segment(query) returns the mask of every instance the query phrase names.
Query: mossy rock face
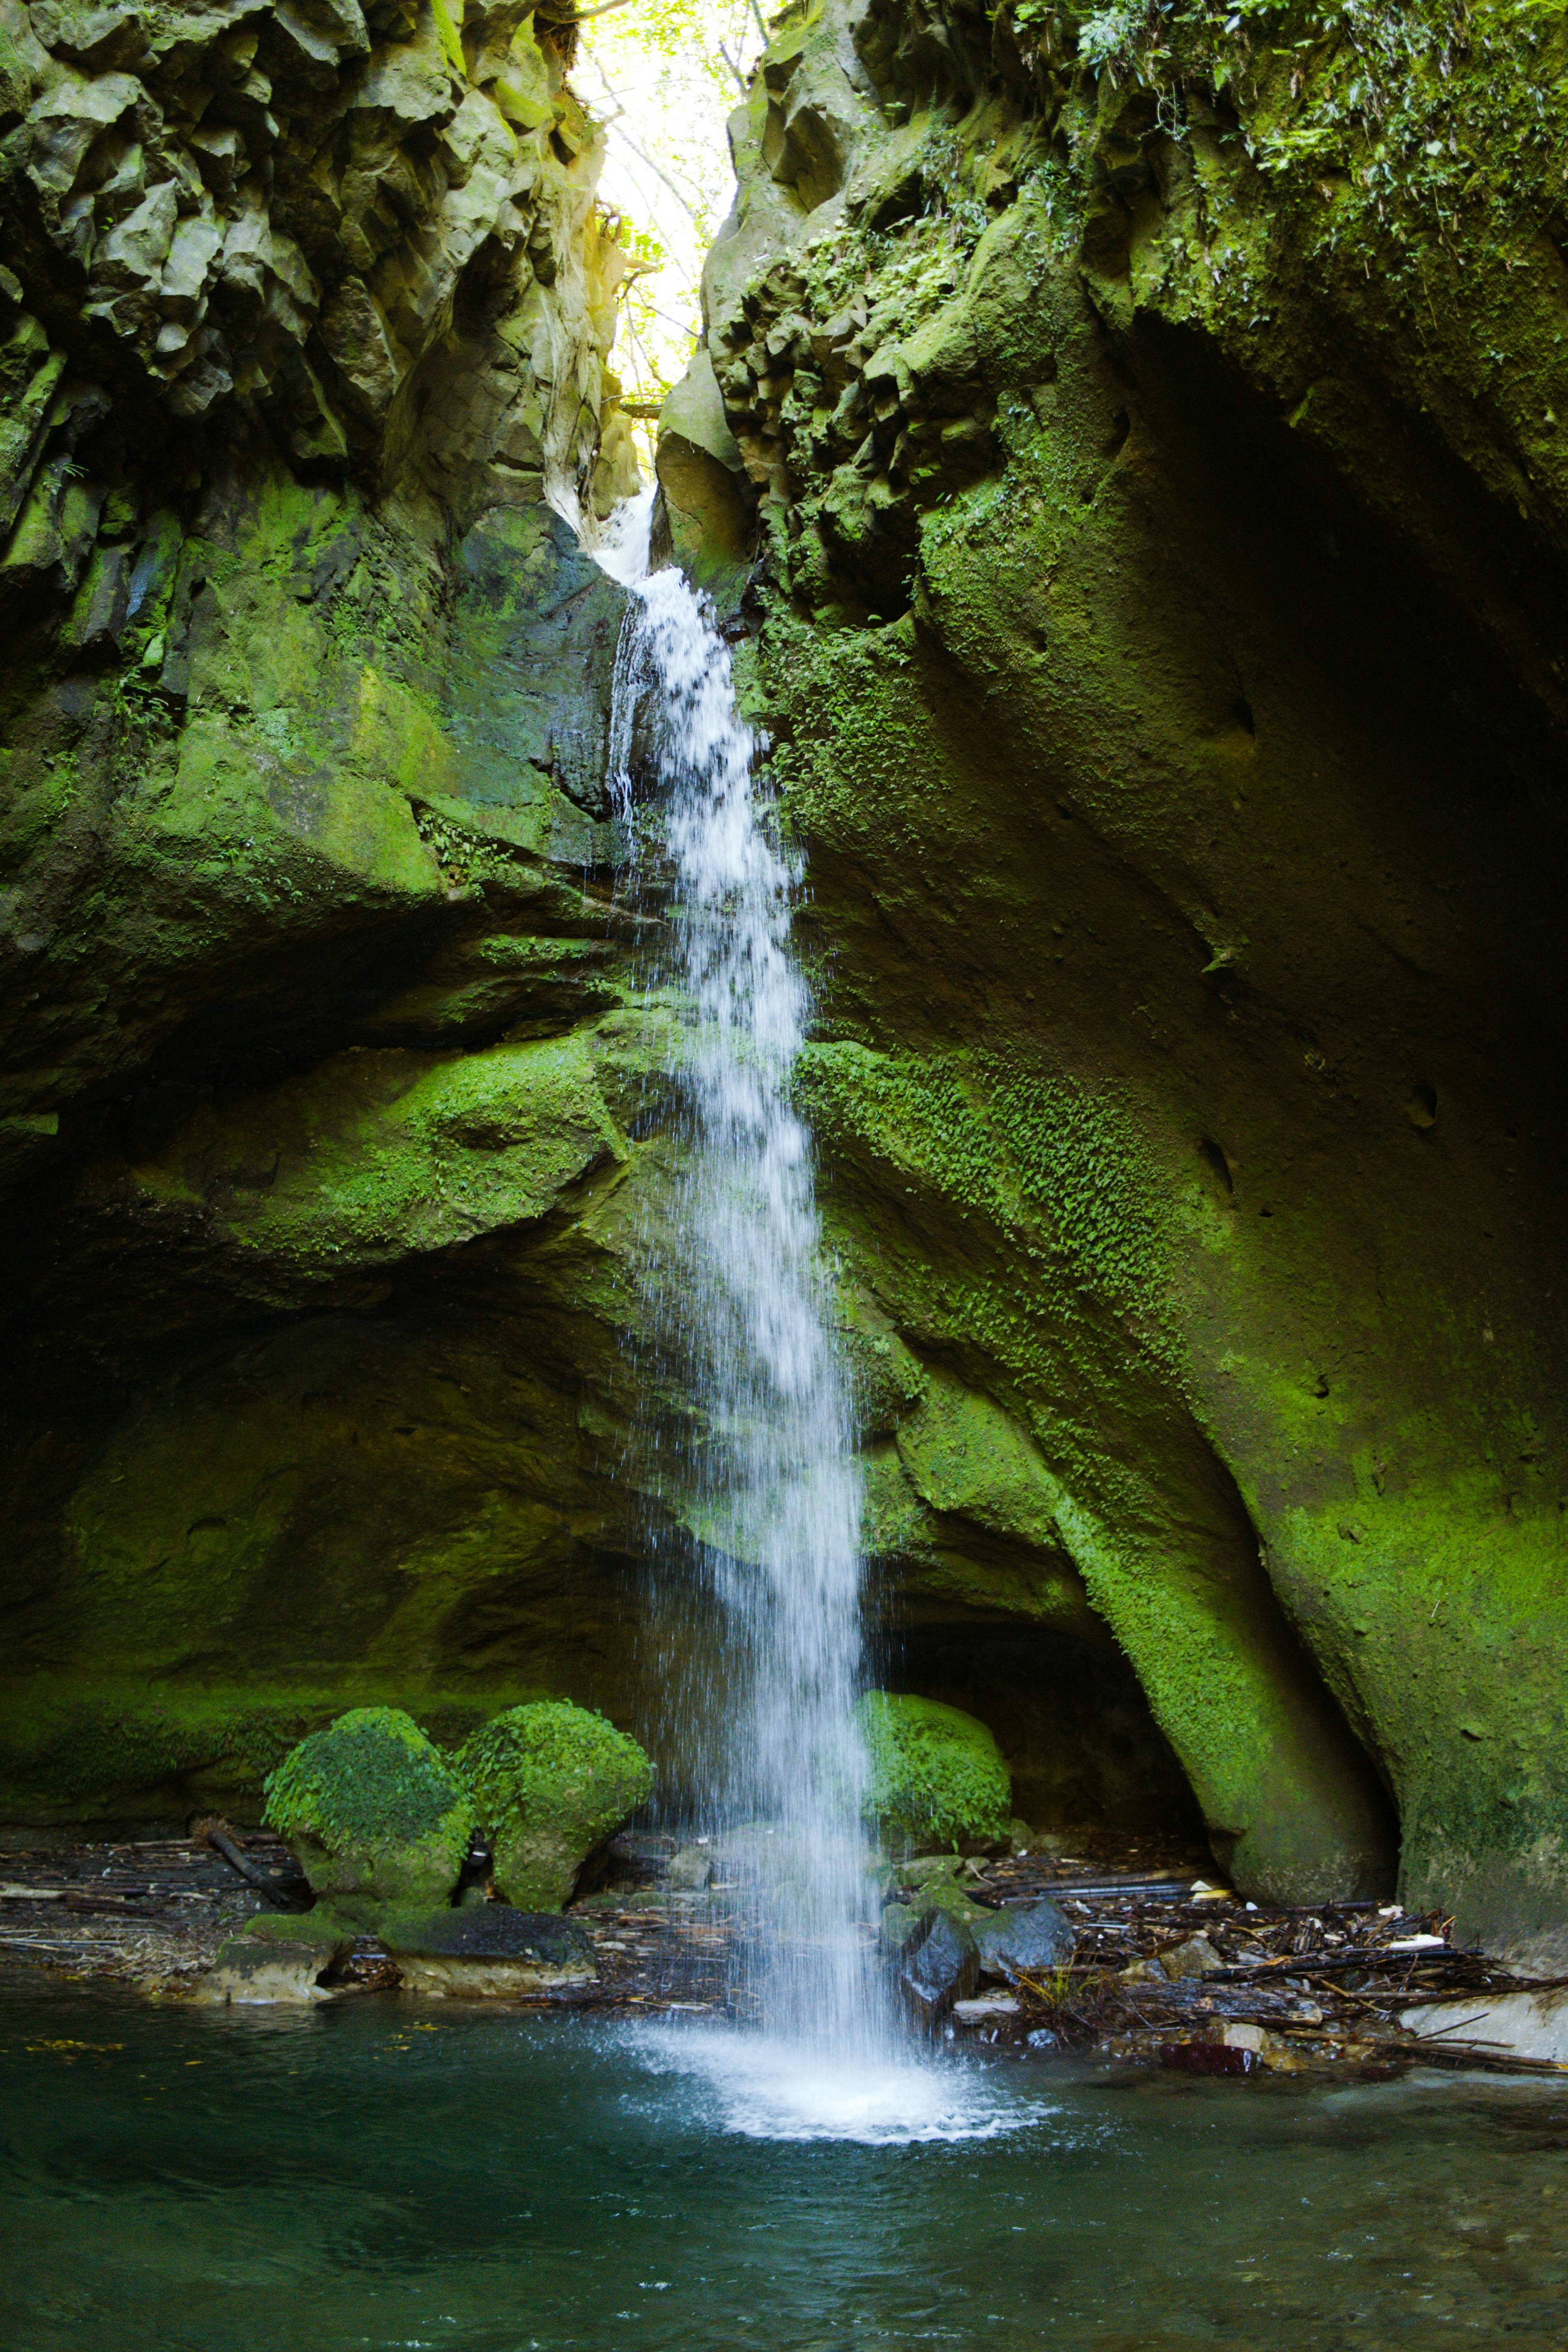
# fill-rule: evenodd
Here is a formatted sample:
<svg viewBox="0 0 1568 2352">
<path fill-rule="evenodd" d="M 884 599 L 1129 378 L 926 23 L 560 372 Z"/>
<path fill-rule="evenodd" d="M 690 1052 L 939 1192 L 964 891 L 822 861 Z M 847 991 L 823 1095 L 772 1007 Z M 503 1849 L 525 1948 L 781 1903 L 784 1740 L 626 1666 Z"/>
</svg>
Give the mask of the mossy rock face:
<svg viewBox="0 0 1568 2352">
<path fill-rule="evenodd" d="M 468 1739 L 457 1759 L 471 1789 L 479 1820 L 493 1839 L 497 1890 L 521 1909 L 558 1910 L 564 1905 L 585 1859 L 652 1791 L 653 1768 L 639 1744 L 601 1717 L 568 1703 L 545 1701 L 510 1708 Z"/>
<path fill-rule="evenodd" d="M 459 1874 L 475 1823 L 472 1803 L 461 1778 L 407 1714 L 388 1706 L 354 1709 L 300 1742 L 268 1779 L 266 1820 L 288 1842 L 318 1895 L 348 1896 L 386 1904 L 440 1904 L 448 1897 Z"/>
<path fill-rule="evenodd" d="M 874 1692 L 862 1698 L 856 1714 L 871 1765 L 868 1810 L 887 1843 L 931 1847 L 1005 1838 L 1011 1812 L 1011 1780 L 993 1736 L 984 1725 L 953 1706 L 919 1697 Z"/>
<path fill-rule="evenodd" d="M 925 0 L 833 1 L 786 28 L 731 131 L 742 194 L 704 272 L 709 355 L 747 471 L 770 484 L 749 707 L 773 740 L 784 823 L 808 862 L 824 982 L 795 1088 L 814 1127 L 829 1249 L 866 1297 L 848 1331 L 866 1370 L 867 1550 L 905 1577 L 896 1630 L 905 1686 L 982 1709 L 1016 1765 L 1021 1812 L 1054 1828 L 1105 1817 L 1118 1675 L 1131 1669 L 1193 1791 L 1216 1861 L 1250 1896 L 1295 1905 L 1398 1890 L 1533 1971 L 1568 1966 L 1561 1834 L 1568 1782 L 1562 1685 L 1568 1535 L 1560 1197 L 1568 1097 L 1542 1080 L 1539 1045 L 1565 1017 L 1559 932 L 1565 856 L 1552 784 L 1568 754 L 1568 695 L 1543 614 L 1561 609 L 1568 535 L 1568 314 L 1546 181 L 1521 163 L 1519 91 L 1545 154 L 1568 123 L 1561 47 L 1516 10 L 1444 64 L 1436 1 L 1296 20 L 1287 49 L 1247 11 L 946 9 L 935 78 Z M 774 176 L 783 118 L 806 83 L 842 131 L 843 203 L 792 213 Z M 1344 92 L 1375 87 L 1376 129 L 1344 144 Z"/>
</svg>

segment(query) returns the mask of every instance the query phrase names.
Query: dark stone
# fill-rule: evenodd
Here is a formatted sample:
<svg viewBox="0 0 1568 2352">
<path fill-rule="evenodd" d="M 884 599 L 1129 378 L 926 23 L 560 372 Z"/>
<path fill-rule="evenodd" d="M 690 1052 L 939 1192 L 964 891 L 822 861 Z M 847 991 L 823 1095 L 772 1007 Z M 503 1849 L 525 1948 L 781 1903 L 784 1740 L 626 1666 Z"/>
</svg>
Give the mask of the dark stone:
<svg viewBox="0 0 1568 2352">
<path fill-rule="evenodd" d="M 885 1906 L 881 1914 L 879 1932 L 881 1949 L 891 1959 L 902 1959 L 920 1940 L 931 1914 L 917 1912 L 910 1905 L 893 1903 Z"/>
<path fill-rule="evenodd" d="M 897 1978 L 900 1993 L 915 2021 L 930 2029 L 950 2010 L 954 2000 L 971 1995 L 977 1986 L 980 1970 L 979 1950 L 968 1929 L 944 1911 L 931 1913 L 929 1930 L 903 1960 Z"/>
<path fill-rule="evenodd" d="M 1160 2050 L 1161 2065 L 1170 2070 L 1205 2075 L 1246 2075 L 1257 2070 L 1261 2063 L 1254 2052 L 1205 2042 L 1163 2044 Z"/>
<path fill-rule="evenodd" d="M 422 1914 L 387 1915 L 379 1931 L 388 1949 L 395 1954 L 424 1954 L 477 1960 L 508 1959 L 534 1960 L 556 1968 L 595 1964 L 592 1942 L 581 1928 L 558 1916 L 521 1911 L 502 1903 L 486 1903 Z"/>
<path fill-rule="evenodd" d="M 1076 1941 L 1074 1929 L 1061 1908 L 1047 1897 L 1024 1908 L 1002 1910 L 980 1930 L 978 1943 L 982 1974 L 1016 1982 L 1020 1976 L 1054 1969 L 1069 1961 Z"/>
</svg>

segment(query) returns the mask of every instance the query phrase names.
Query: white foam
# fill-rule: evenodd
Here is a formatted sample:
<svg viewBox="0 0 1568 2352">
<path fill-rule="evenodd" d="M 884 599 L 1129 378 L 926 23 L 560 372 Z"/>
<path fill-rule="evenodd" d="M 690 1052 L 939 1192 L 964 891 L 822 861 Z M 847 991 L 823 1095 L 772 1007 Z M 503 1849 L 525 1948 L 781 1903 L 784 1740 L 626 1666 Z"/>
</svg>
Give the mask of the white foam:
<svg viewBox="0 0 1568 2352">
<path fill-rule="evenodd" d="M 991 2139 L 1037 2124 L 1055 2110 L 1044 2101 L 1012 2095 L 996 2075 L 959 2060 L 928 2059 L 859 2063 L 824 2053 L 822 2046 L 733 2029 L 653 2024 L 626 2029 L 624 2038 L 651 2075 L 681 2077 L 705 2094 L 703 2124 L 747 2137 L 784 2142 L 832 2141 L 880 2146 Z"/>
<path fill-rule="evenodd" d="M 632 588 L 646 577 L 649 566 L 651 526 L 656 493 L 651 486 L 635 497 L 621 503 L 584 538 L 589 552 L 608 575 L 625 587 Z"/>
</svg>

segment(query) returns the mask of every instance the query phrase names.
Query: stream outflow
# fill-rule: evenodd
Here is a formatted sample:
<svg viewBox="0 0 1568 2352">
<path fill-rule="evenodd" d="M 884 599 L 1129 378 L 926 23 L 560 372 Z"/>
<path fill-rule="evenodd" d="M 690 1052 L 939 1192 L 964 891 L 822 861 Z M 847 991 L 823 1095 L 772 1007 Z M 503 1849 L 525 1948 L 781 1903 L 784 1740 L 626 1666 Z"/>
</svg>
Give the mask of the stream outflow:
<svg viewBox="0 0 1568 2352">
<path fill-rule="evenodd" d="M 860 1925 L 868 1890 L 861 1817 L 867 1764 L 852 1714 L 861 1680 L 860 1486 L 847 1391 L 832 1343 L 810 1133 L 790 1100 L 790 1074 L 810 1016 L 810 989 L 791 948 L 791 907 L 801 876 L 772 832 L 752 776 L 757 742 L 736 711 L 729 652 L 704 602 L 678 569 L 647 570 L 651 493 L 620 511 L 599 559 L 633 595 L 617 659 L 611 751 L 612 782 L 631 844 L 631 885 L 668 894 L 652 987 L 670 992 L 684 1022 L 679 1096 L 679 1165 L 650 1239 L 655 1318 L 702 1406 L 690 1461 L 707 1579 L 723 1611 L 728 1699 L 714 1751 L 697 1760 L 734 1868 L 760 1880 L 765 1932 L 745 1943 L 743 2001 L 773 2036 L 822 2057 L 877 2063 L 891 2055 L 880 1990 Z M 633 740 L 642 771 L 633 789 Z"/>
</svg>

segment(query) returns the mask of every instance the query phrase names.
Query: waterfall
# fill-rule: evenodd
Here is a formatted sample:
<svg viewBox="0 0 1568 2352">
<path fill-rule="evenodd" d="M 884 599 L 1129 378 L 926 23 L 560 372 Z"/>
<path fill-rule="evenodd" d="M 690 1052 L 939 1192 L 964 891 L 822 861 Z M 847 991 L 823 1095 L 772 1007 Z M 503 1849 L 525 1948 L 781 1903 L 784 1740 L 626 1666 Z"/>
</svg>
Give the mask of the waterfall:
<svg viewBox="0 0 1568 2352">
<path fill-rule="evenodd" d="M 740 1999 L 773 2032 L 826 2052 L 868 2054 L 879 2040 L 877 1982 L 865 1948 L 866 1862 L 860 1822 L 867 1763 L 851 1716 L 861 1677 L 859 1482 L 846 1387 L 832 1342 L 810 1133 L 790 1100 L 790 1074 L 811 1013 L 810 987 L 791 949 L 791 911 L 801 872 L 777 839 L 752 774 L 756 742 L 736 711 L 729 653 L 703 601 L 676 568 L 647 571 L 650 493 L 622 509 L 598 558 L 633 595 L 617 659 L 610 766 L 632 849 L 627 884 L 665 915 L 648 982 L 676 1004 L 681 1027 L 678 1167 L 647 1241 L 658 1335 L 700 1404 L 700 1439 L 687 1449 L 706 1575 L 724 1624 L 725 1702 L 720 1751 L 701 1759 L 714 1799 L 721 1868 L 754 1886 L 760 1931 L 742 1939 Z M 647 742 L 654 785 L 633 799 L 633 735 Z"/>
</svg>

